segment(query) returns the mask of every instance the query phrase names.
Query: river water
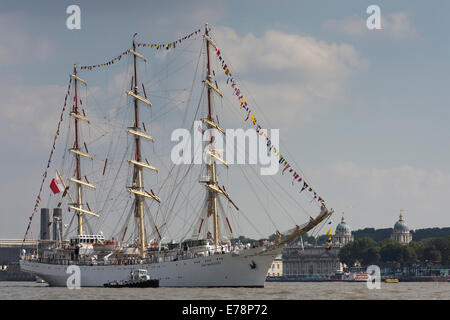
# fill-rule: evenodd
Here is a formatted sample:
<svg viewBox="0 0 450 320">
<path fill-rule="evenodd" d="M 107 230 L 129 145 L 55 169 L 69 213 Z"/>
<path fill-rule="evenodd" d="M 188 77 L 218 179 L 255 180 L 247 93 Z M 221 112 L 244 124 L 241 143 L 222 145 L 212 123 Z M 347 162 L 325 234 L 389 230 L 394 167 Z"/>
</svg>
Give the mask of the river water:
<svg viewBox="0 0 450 320">
<path fill-rule="evenodd" d="M 138 288 L 92 288 L 70 289 L 63 287 L 49 287 L 45 284 L 41 284 L 33 282 L 0 282 L 0 300 L 68 300 L 120 300 L 124 299 L 143 300 L 169 300 L 173 299 L 182 300 L 306 300 L 316 299 L 321 300 L 376 299 L 391 300 L 407 299 L 418 300 L 428 299 L 433 300 L 450 300 L 450 282 L 409 282 L 393 284 L 381 283 L 381 289 L 368 289 L 366 282 L 355 283 L 347 282 L 266 282 L 264 288 Z"/>
</svg>

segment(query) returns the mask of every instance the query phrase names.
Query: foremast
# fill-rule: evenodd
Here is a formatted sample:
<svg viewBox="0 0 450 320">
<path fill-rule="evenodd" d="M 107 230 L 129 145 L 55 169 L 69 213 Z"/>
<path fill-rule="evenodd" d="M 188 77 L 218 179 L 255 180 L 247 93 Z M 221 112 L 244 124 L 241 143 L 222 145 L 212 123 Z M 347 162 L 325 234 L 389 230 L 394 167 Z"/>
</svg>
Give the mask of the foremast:
<svg viewBox="0 0 450 320">
<path fill-rule="evenodd" d="M 75 178 L 70 178 L 70 181 L 76 184 L 77 187 L 76 202 L 71 196 L 69 192 L 69 196 L 72 201 L 72 205 L 69 205 L 69 208 L 74 210 L 77 212 L 78 222 L 77 232 L 79 236 L 84 234 L 83 225 L 83 215 L 86 214 L 92 215 L 98 217 L 98 214 L 91 212 L 89 206 L 86 201 L 89 210 L 83 209 L 83 186 L 95 189 L 96 187 L 88 182 L 86 175 L 85 178 L 86 182 L 82 181 L 81 164 L 81 157 L 93 160 L 93 157 L 88 154 L 86 143 L 83 143 L 86 152 L 81 151 L 80 142 L 80 121 L 90 123 L 86 116 L 83 108 L 83 114 L 80 113 L 78 93 L 78 81 L 87 86 L 85 81 L 77 76 L 77 69 L 75 64 L 73 72 L 71 76 L 74 80 L 74 87 L 75 91 L 74 96 L 74 102 L 71 114 L 74 120 L 75 134 L 73 149 L 68 150 L 73 153 L 75 157 L 76 166 L 74 174 Z M 68 194 L 68 189 L 58 171 L 58 174 Z"/>
<path fill-rule="evenodd" d="M 133 36 L 132 50 L 130 51 L 133 55 L 133 67 L 134 67 L 131 90 L 126 93 L 134 98 L 134 122 L 133 126 L 129 128 L 127 132 L 132 135 L 133 135 L 135 143 L 135 152 L 134 159 L 130 159 L 129 162 L 134 166 L 133 171 L 133 176 L 132 187 L 127 190 L 134 195 L 135 199 L 132 210 L 134 211 L 134 215 L 138 222 L 140 255 L 143 260 L 146 256 L 146 235 L 144 219 L 144 198 L 149 198 L 160 202 L 160 199 L 155 195 L 146 191 L 144 187 L 144 183 L 143 168 L 157 171 L 156 168 L 147 164 L 142 161 L 141 138 L 153 141 L 153 138 L 147 135 L 141 131 L 139 116 L 139 101 L 151 107 L 151 103 L 145 98 L 139 96 L 137 66 L 137 58 L 147 61 L 144 57 L 136 51 L 136 44 Z"/>
<path fill-rule="evenodd" d="M 221 194 L 226 197 L 229 202 L 238 210 L 240 210 L 231 199 L 224 186 L 221 188 L 218 184 L 216 173 L 216 160 L 228 167 L 228 164 L 222 159 L 217 156 L 214 147 L 213 137 L 211 137 L 210 145 L 211 149 L 209 153 L 211 161 L 207 166 L 207 175 L 210 179 L 206 182 L 209 189 L 207 200 L 209 202 L 208 213 L 208 217 L 213 215 L 214 219 L 214 242 L 217 246 L 219 242 L 219 233 L 217 205 L 217 194 Z M 320 213 L 316 218 L 310 217 L 310 221 L 301 225 L 297 225 L 284 235 L 277 231 L 275 243 L 270 246 L 273 249 L 278 248 L 293 241 L 300 236 L 314 228 L 320 223 L 328 219 L 333 214 L 334 210 L 330 210 L 322 203 Z M 207 86 L 208 110 L 208 119 L 201 119 L 208 125 L 210 129 L 213 128 L 225 134 L 225 131 L 214 122 L 212 112 L 212 90 L 222 97 L 221 91 L 212 82 L 210 62 L 210 45 L 217 49 L 213 41 L 209 36 L 208 31 L 208 26 L 206 23 L 204 36 L 207 56 L 206 78 L 204 81 Z M 226 221 L 231 232 L 232 232 L 228 219 L 226 217 Z M 203 219 L 199 228 L 202 228 Z"/>
</svg>

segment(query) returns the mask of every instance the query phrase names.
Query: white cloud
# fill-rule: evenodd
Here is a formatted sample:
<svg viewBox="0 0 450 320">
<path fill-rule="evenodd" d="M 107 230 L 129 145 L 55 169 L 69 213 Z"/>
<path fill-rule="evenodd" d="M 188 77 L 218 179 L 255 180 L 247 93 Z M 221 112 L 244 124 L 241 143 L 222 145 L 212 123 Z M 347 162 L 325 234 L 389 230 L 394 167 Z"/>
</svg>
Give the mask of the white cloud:
<svg viewBox="0 0 450 320">
<path fill-rule="evenodd" d="M 56 130 L 57 121 L 64 101 L 63 98 L 67 88 L 62 86 L 50 85 L 42 86 L 21 86 L 1 87 L 0 92 L 2 99 L 2 107 L 1 105 L 2 116 L 0 121 L 2 137 L 7 137 L 12 134 L 17 137 L 22 137 L 33 146 L 39 145 L 43 143 L 48 143 L 51 136 L 51 132 Z"/>
<path fill-rule="evenodd" d="M 233 29 L 228 27 L 222 27 L 214 30 L 216 38 L 219 44 L 223 44 L 225 52 L 225 59 L 228 55 L 233 61 L 234 67 L 241 72 L 250 70 L 253 68 L 275 71 L 290 72 L 305 72 L 310 76 L 317 75 L 321 77 L 325 74 L 330 74 L 335 77 L 345 76 L 351 74 L 354 68 L 365 66 L 366 62 L 361 59 L 353 46 L 346 44 L 327 43 L 316 39 L 312 37 L 305 37 L 294 34 L 288 34 L 274 30 L 268 30 L 264 36 L 258 38 L 251 33 L 240 38 Z"/>
<path fill-rule="evenodd" d="M 50 150 L 51 144 L 57 129 L 57 125 L 64 105 L 64 99 L 68 86 L 50 85 L 39 85 L 35 86 L 29 85 L 14 86 L 5 86 L 0 88 L 0 94 L 2 97 L 0 125 L 0 134 L 2 138 L 2 143 L 6 143 L 11 135 L 25 147 L 35 150 Z M 92 106 L 89 105 L 89 98 L 93 95 L 103 99 L 106 95 L 102 93 L 99 87 L 90 87 L 89 91 L 79 90 L 79 96 L 84 104 L 80 107 L 85 109 L 90 120 L 99 119 L 94 112 L 90 111 Z M 72 108 L 74 88 L 72 81 L 71 90 L 71 96 L 68 96 L 64 114 L 63 122 L 60 130 L 61 134 L 66 125 L 67 118 Z"/>
<path fill-rule="evenodd" d="M 416 168 L 408 165 L 385 169 L 373 167 L 366 168 L 359 166 L 353 162 L 339 162 L 324 168 L 314 170 L 313 176 L 318 179 L 317 183 L 330 190 L 326 197 L 330 206 L 349 213 L 348 218 L 355 228 L 374 227 L 391 227 L 398 217 L 400 209 L 405 209 L 408 224 L 411 229 L 436 226 L 447 227 L 450 223 L 450 218 L 442 213 L 447 210 L 447 199 L 450 188 L 450 173 L 438 169 L 428 170 Z M 386 223 L 392 220 L 392 225 Z"/>
<path fill-rule="evenodd" d="M 354 36 L 359 36 L 365 34 L 369 31 L 366 25 L 366 20 L 361 17 L 353 15 L 353 16 L 347 17 L 343 19 L 337 20 L 339 19 L 330 19 L 325 21 L 322 25 L 322 27 L 328 30 L 332 30 L 337 32 L 346 34 Z"/>
<path fill-rule="evenodd" d="M 388 14 L 381 12 L 381 30 L 369 30 L 366 25 L 366 20 L 368 16 L 361 17 L 356 15 L 340 19 L 330 19 L 323 22 L 322 27 L 327 30 L 331 30 L 336 32 L 353 36 L 358 36 L 381 35 L 399 39 L 399 38 L 414 39 L 420 38 L 419 34 L 410 21 L 409 15 L 405 12 L 400 12 Z"/>
<path fill-rule="evenodd" d="M 410 38 L 415 39 L 419 37 L 419 34 L 416 30 L 412 25 L 407 14 L 403 12 L 398 12 L 400 13 L 395 13 L 391 14 L 385 19 L 382 18 L 382 23 L 387 32 L 392 36 L 398 38 Z"/>
<path fill-rule="evenodd" d="M 204 23 L 209 23 L 209 25 L 216 25 L 223 17 L 225 15 L 226 9 L 224 4 L 219 2 L 211 2 L 206 6 L 201 6 L 201 7 L 194 5 L 190 2 L 179 2 L 177 5 L 177 10 L 172 11 L 169 20 L 166 15 L 161 15 L 160 13 L 156 13 L 152 20 L 152 24 L 159 29 L 173 29 L 175 26 L 181 34 L 186 31 L 186 28 L 192 28 L 192 26 L 200 28 L 204 31 Z M 173 24 L 175 20 L 177 24 Z"/>
<path fill-rule="evenodd" d="M 0 15 L 0 65 L 26 64 L 43 61 L 47 59 L 52 55 L 54 48 L 51 42 L 47 37 L 39 36 L 33 36 L 22 29 L 18 21 L 23 21 L 26 17 L 19 15 Z"/>
<path fill-rule="evenodd" d="M 368 65 L 367 61 L 361 58 L 355 48 L 348 44 L 327 43 L 316 39 L 295 34 L 288 34 L 271 29 L 259 38 L 251 33 L 241 37 L 230 27 L 221 27 L 213 30 L 213 35 L 222 51 L 221 53 L 235 78 L 239 72 L 246 80 L 244 84 L 238 77 L 238 84 L 247 86 L 250 92 L 242 91 L 250 103 L 255 103 L 247 98 L 251 96 L 256 97 L 257 103 L 267 110 L 267 119 L 273 119 L 278 126 L 290 124 L 294 126 L 312 120 L 313 115 L 318 114 L 336 105 L 338 99 L 345 99 L 345 88 L 353 74 Z M 292 117 L 297 117 L 299 121 L 292 121 Z"/>
</svg>

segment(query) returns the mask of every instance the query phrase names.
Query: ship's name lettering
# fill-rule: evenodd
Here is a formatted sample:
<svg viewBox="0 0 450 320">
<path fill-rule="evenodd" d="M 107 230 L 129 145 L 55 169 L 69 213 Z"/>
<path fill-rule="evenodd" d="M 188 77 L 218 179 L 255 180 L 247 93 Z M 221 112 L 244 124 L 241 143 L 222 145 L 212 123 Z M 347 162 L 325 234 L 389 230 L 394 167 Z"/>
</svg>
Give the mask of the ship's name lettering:
<svg viewBox="0 0 450 320">
<path fill-rule="evenodd" d="M 201 265 L 202 267 L 207 266 L 216 265 L 221 264 L 221 261 L 216 262 L 206 263 L 205 263 Z"/>
</svg>

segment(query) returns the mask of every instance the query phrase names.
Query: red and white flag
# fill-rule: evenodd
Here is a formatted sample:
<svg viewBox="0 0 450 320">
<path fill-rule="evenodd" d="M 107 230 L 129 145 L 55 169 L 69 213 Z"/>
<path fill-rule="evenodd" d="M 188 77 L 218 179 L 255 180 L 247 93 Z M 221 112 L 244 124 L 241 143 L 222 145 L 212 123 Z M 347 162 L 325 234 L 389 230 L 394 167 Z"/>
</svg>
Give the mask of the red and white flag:
<svg viewBox="0 0 450 320">
<path fill-rule="evenodd" d="M 51 182 L 50 187 L 54 194 L 56 194 L 60 192 L 64 191 L 64 187 L 63 187 L 62 183 L 58 177 L 57 173 L 55 176 L 55 178 L 53 178 Z"/>
</svg>

